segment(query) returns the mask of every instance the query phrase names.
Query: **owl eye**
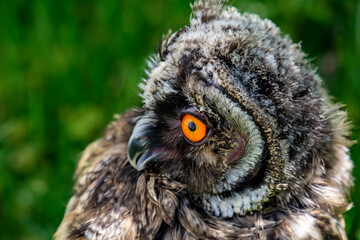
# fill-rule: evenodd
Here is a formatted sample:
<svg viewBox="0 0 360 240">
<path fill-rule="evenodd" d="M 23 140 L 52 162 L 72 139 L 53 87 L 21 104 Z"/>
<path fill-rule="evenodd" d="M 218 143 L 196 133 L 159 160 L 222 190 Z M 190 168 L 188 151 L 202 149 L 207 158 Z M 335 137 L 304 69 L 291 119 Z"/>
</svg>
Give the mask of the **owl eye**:
<svg viewBox="0 0 360 240">
<path fill-rule="evenodd" d="M 184 135 L 189 141 L 194 142 L 199 142 L 204 139 L 207 134 L 207 128 L 205 124 L 195 117 L 189 114 L 185 114 L 182 119 L 182 121 L 181 128 Z"/>
</svg>

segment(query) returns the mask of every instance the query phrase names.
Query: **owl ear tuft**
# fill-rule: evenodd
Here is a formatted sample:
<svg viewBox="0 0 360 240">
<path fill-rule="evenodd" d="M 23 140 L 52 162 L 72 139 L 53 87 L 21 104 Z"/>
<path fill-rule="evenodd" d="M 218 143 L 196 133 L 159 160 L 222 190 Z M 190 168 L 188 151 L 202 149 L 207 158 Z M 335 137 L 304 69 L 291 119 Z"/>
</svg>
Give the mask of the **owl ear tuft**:
<svg viewBox="0 0 360 240">
<path fill-rule="evenodd" d="M 195 0 L 194 4 L 190 4 L 192 9 L 192 18 L 195 19 L 200 20 L 201 23 L 207 23 L 219 18 L 219 14 L 220 15 L 227 0 Z"/>
<path fill-rule="evenodd" d="M 167 34 L 163 34 L 162 36 L 162 40 L 160 46 L 159 44 L 158 52 L 158 56 L 157 56 L 159 61 L 163 60 L 167 54 L 169 42 L 169 40 L 172 35 L 172 31 L 173 30 L 169 29 Z"/>
</svg>

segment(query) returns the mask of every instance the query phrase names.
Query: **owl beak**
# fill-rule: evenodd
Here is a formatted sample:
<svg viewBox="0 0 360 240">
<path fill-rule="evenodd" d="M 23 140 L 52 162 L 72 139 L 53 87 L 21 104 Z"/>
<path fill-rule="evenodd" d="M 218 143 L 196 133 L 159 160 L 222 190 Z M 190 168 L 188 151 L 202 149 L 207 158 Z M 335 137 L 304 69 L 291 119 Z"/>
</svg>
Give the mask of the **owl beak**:
<svg viewBox="0 0 360 240">
<path fill-rule="evenodd" d="M 149 141 L 147 135 L 148 135 L 153 124 L 152 123 L 154 120 L 145 115 L 137 122 L 134 128 L 128 144 L 127 155 L 129 163 L 136 169 L 139 171 L 143 170 L 152 163 L 156 162 L 158 160 L 163 157 L 164 153 L 158 149 L 154 149 L 149 146 Z"/>
<path fill-rule="evenodd" d="M 129 142 L 127 154 L 129 163 L 136 169 L 139 171 L 143 170 L 145 167 L 144 163 L 144 159 L 141 160 L 143 161 L 138 161 L 141 159 L 139 159 L 143 154 L 145 150 L 144 149 L 144 145 L 142 141 L 140 139 L 131 137 L 130 141 Z"/>
</svg>

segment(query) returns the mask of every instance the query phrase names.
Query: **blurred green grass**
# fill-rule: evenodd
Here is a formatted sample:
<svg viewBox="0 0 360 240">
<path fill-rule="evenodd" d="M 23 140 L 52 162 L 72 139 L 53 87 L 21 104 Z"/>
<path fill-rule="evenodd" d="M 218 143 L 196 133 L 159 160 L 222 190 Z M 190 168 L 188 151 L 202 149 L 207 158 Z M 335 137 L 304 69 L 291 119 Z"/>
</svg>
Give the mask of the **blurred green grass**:
<svg viewBox="0 0 360 240">
<path fill-rule="evenodd" d="M 190 13 L 189 2 L 181 0 L 88 1 L 74 0 L 51 1 L 43 0 L 1 0 L 0 5 L 0 239 L 50 239 L 62 219 L 66 204 L 71 195 L 72 177 L 79 154 L 88 143 L 99 137 L 114 113 L 120 113 L 133 106 L 140 106 L 137 84 L 144 75 L 145 60 L 148 55 L 154 52 L 163 34 L 170 28 L 176 30 L 188 23 Z M 243 11 L 258 13 L 261 17 L 271 19 L 296 42 L 302 42 L 303 48 L 313 60 L 335 100 L 345 103 L 354 126 L 353 139 L 359 139 L 360 135 L 360 1 L 350 0 L 321 0 L 315 1 L 291 0 L 237 1 L 233 0 L 233 4 Z M 355 206 L 346 216 L 348 239 L 360 239 L 359 213 L 360 185 L 360 148 L 358 143 L 350 151 L 355 164 L 354 174 L 357 187 L 352 188 L 352 196 Z"/>
</svg>

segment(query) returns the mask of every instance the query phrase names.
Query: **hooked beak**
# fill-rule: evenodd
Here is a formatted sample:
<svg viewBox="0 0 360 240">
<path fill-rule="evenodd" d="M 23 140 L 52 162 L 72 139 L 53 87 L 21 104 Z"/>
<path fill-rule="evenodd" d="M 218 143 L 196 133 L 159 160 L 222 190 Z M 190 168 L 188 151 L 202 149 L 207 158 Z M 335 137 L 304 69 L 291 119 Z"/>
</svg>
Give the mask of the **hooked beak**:
<svg viewBox="0 0 360 240">
<path fill-rule="evenodd" d="M 149 115 L 145 115 L 139 119 L 134 128 L 128 144 L 127 154 L 129 163 L 136 169 L 139 171 L 143 171 L 146 167 L 155 162 L 164 156 L 164 152 L 159 149 L 153 148 L 149 146 L 151 134 L 151 130 L 152 130 L 155 124 L 155 120 L 152 115 L 148 114 Z"/>
</svg>

